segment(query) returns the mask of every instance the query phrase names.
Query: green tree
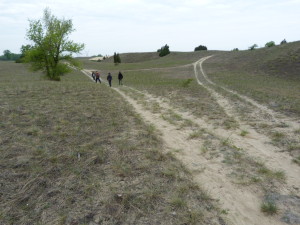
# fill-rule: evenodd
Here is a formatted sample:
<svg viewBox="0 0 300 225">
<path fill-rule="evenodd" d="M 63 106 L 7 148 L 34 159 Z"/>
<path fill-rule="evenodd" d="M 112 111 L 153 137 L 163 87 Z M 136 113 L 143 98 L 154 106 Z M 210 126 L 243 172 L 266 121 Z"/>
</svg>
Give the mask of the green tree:
<svg viewBox="0 0 300 225">
<path fill-rule="evenodd" d="M 207 47 L 202 45 L 200 45 L 194 49 L 194 51 L 207 50 Z"/>
<path fill-rule="evenodd" d="M 59 19 L 52 15 L 49 9 L 47 7 L 44 11 L 44 15 L 42 19 L 38 20 L 31 20 L 27 32 L 27 38 L 34 43 L 31 48 L 26 50 L 25 53 L 24 61 L 30 63 L 33 70 L 40 70 L 44 71 L 47 77 L 51 80 L 60 80 L 60 76 L 71 71 L 70 67 L 66 63 L 62 63 L 63 60 L 68 62 L 74 66 L 78 66 L 78 63 L 72 58 L 72 53 L 78 53 L 84 49 L 84 44 L 79 44 L 72 41 L 68 39 L 69 35 L 74 31 L 73 26 L 72 20 Z"/>
<path fill-rule="evenodd" d="M 283 45 L 281 44 L 286 44 L 287 42 L 285 38 L 284 40 L 282 40 L 280 44 Z"/>
<path fill-rule="evenodd" d="M 4 50 L 3 53 L 4 54 L 0 56 L 0 60 L 9 61 L 9 60 L 12 61 L 16 60 L 20 58 L 21 54 L 12 53 L 10 50 Z"/>
<path fill-rule="evenodd" d="M 113 57 L 114 59 L 114 63 L 116 64 L 121 63 L 121 59 L 119 53 L 117 53 L 115 52 Z"/>
<path fill-rule="evenodd" d="M 255 44 L 251 46 L 250 45 L 249 50 L 253 50 L 259 46 L 256 44 Z"/>
<path fill-rule="evenodd" d="M 162 57 L 166 55 L 170 54 L 169 46 L 166 44 L 166 45 L 161 47 L 161 49 L 158 49 L 157 52 L 159 52 L 159 56 Z"/>
<path fill-rule="evenodd" d="M 20 49 L 21 53 L 20 57 L 17 59 L 16 58 L 16 63 L 20 63 L 24 62 L 24 58 L 27 51 L 31 49 L 32 46 L 30 45 L 22 45 Z"/>
<path fill-rule="evenodd" d="M 31 49 L 33 47 L 30 45 L 22 45 L 20 49 L 22 57 L 23 56 L 24 57 L 27 51 Z"/>
<path fill-rule="evenodd" d="M 117 62 L 120 63 L 121 63 L 121 59 L 119 53 L 117 55 Z"/>
<path fill-rule="evenodd" d="M 11 60 L 12 56 L 12 54 L 10 50 L 5 50 L 4 49 L 3 54 L 6 60 Z"/>
<path fill-rule="evenodd" d="M 271 47 L 275 46 L 275 42 L 273 41 L 269 41 L 271 42 L 267 42 L 265 45 L 265 47 Z"/>
</svg>

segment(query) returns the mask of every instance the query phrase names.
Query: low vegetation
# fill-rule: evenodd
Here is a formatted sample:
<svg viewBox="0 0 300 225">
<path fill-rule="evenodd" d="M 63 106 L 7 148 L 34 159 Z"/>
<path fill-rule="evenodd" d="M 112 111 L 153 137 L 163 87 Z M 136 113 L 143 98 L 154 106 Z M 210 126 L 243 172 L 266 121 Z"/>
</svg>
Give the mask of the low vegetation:
<svg viewBox="0 0 300 225">
<path fill-rule="evenodd" d="M 115 65 L 116 64 L 121 63 L 121 59 L 119 53 L 117 53 L 115 52 L 113 57 Z"/>
<path fill-rule="evenodd" d="M 278 211 L 278 209 L 275 203 L 271 202 L 263 202 L 261 206 L 261 211 L 264 213 L 268 215 L 272 215 L 277 213 Z"/>
<path fill-rule="evenodd" d="M 275 42 L 273 41 L 269 41 L 271 42 L 267 42 L 265 45 L 265 47 L 271 47 L 275 46 Z"/>
<path fill-rule="evenodd" d="M 214 198 L 193 183 L 191 173 L 173 156 L 177 153 L 184 153 L 185 149 L 174 149 L 171 154 L 163 152 L 164 146 L 161 136 L 154 125 L 144 123 L 118 93 L 103 84 L 94 84 L 77 70 L 61 78 L 61 83 L 42 79 L 42 74 L 28 72 L 26 65 L 9 62 L 0 62 L 0 106 L 1 110 L 0 137 L 1 153 L 0 166 L 2 171 L 0 177 L 0 221 L 6 224 L 28 224 L 32 223 L 51 224 L 226 224 L 221 216 L 228 212 L 219 208 Z M 210 125 L 236 134 L 245 141 L 253 133 L 239 126 L 237 119 L 227 114 L 207 89 L 196 82 L 193 63 L 205 56 L 215 55 L 205 62 L 205 71 L 214 82 L 243 94 L 277 111 L 300 118 L 300 105 L 298 93 L 300 80 L 297 74 L 299 52 L 299 43 L 290 43 L 251 51 L 215 52 L 217 51 L 173 52 L 161 58 L 158 52 L 144 53 L 120 54 L 123 63 L 115 65 L 112 56 L 101 62 L 92 62 L 85 58 L 80 58 L 84 68 L 100 71 L 102 77 L 110 71 L 113 76 L 113 88 L 117 82 L 117 73 L 122 70 L 124 86 L 119 88 L 146 109 L 177 129 L 185 132 L 187 142 L 199 142 L 199 155 L 220 164 L 227 172 L 229 181 L 243 188 L 250 186 L 258 190 L 262 196 L 277 192 L 285 184 L 286 172 L 269 169 L 265 164 L 245 150 L 232 143 L 230 137 L 222 138 L 202 127 L 199 123 L 186 118 L 185 114 L 211 123 Z M 293 163 L 300 164 L 299 145 L 295 137 L 299 136 L 299 129 L 293 131 L 293 138 L 279 129 L 286 128 L 286 124 L 269 125 L 249 117 L 247 123 L 269 135 L 272 144 L 290 151 L 294 158 Z M 280 203 L 267 199 L 261 205 L 261 211 L 267 215 L 279 214 Z M 218 92 L 234 102 L 242 101 L 237 95 L 227 94 L 219 88 Z M 239 108 L 240 117 L 244 119 L 252 106 Z M 276 64 L 284 65 L 285 74 Z"/>
<path fill-rule="evenodd" d="M 3 53 L 4 54 L 0 56 L 0 61 L 13 61 L 18 60 L 21 56 L 21 54 L 12 53 L 10 50 L 4 50 Z"/>
<path fill-rule="evenodd" d="M 199 45 L 198 47 L 195 47 L 194 51 L 208 50 L 207 49 L 207 47 L 203 45 Z"/>
<path fill-rule="evenodd" d="M 249 50 L 253 50 L 257 48 L 259 46 L 257 44 L 253 44 L 253 45 L 249 47 Z"/>
<path fill-rule="evenodd" d="M 257 49 L 256 51 L 249 51 L 229 52 L 224 55 L 219 54 L 207 60 L 205 67 L 207 73 L 211 79 L 217 83 L 250 97 L 257 101 L 266 105 L 276 111 L 280 111 L 290 115 L 299 117 L 300 113 L 300 100 L 298 96 L 300 85 L 300 79 L 299 75 L 300 67 L 299 63 L 300 57 L 300 46 L 299 42 L 294 42 L 268 48 Z"/>
<path fill-rule="evenodd" d="M 154 126 L 146 125 L 132 110 L 117 93 L 103 85 L 96 85 L 77 71 L 63 77 L 60 83 L 42 79 L 42 73 L 29 73 L 25 65 L 5 62 L 1 63 L 0 78 L 1 133 L 0 140 L 1 145 L 0 206 L 0 221 L 4 224 L 77 224 L 101 223 L 110 224 L 141 224 L 145 223 L 174 224 L 225 224 L 215 201 L 211 199 L 191 181 L 191 175 L 173 156 L 162 152 L 162 142 Z"/>
</svg>

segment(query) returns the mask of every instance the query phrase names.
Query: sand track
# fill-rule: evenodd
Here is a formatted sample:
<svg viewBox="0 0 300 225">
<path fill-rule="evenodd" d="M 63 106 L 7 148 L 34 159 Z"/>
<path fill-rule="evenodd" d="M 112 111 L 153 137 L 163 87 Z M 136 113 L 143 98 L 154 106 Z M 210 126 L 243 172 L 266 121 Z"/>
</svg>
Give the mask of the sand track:
<svg viewBox="0 0 300 225">
<path fill-rule="evenodd" d="M 209 79 L 204 70 L 202 64 L 207 60 L 212 57 L 214 55 L 203 58 L 202 58 L 193 64 L 195 72 L 196 80 L 197 78 L 198 83 L 208 89 L 213 94 L 217 96 L 217 98 L 220 98 L 215 89 L 209 87 L 208 83 L 209 84 L 214 87 L 217 87 L 222 89 L 226 92 L 239 97 L 241 99 L 246 103 L 247 103 L 254 107 L 256 115 L 258 113 L 264 113 L 268 115 L 268 117 L 264 117 L 264 118 L 268 118 L 268 121 L 272 121 L 273 123 L 282 124 L 287 124 L 289 128 L 289 130 L 294 129 L 299 129 L 300 127 L 300 122 L 295 119 L 286 116 L 281 113 L 276 112 L 270 109 L 266 106 L 250 98 L 235 91 L 215 83 Z M 226 110 L 230 110 L 226 106 L 222 108 L 225 108 Z M 197 67 L 198 65 L 199 67 L 200 72 L 198 72 Z M 205 81 L 203 82 L 199 81 L 201 80 Z M 228 107 L 231 108 L 233 107 Z"/>
</svg>

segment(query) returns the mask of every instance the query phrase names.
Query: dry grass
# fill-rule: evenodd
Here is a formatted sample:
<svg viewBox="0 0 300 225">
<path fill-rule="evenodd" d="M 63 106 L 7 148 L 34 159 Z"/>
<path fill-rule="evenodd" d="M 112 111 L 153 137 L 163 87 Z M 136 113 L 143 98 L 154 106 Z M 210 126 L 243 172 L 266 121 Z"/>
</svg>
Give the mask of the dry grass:
<svg viewBox="0 0 300 225">
<path fill-rule="evenodd" d="M 61 82 L 53 82 L 41 79 L 41 74 L 28 73 L 24 65 L 4 62 L 0 62 L 0 97 L 1 117 L 0 121 L 1 133 L 0 137 L 1 152 L 0 165 L 1 169 L 0 180 L 0 224 L 87 224 L 91 223 L 102 224 L 208 224 L 221 224 L 220 211 L 204 192 L 192 183 L 190 175 L 177 160 L 170 155 L 162 153 L 163 146 L 155 127 L 145 124 L 132 110 L 117 93 L 105 86 L 92 83 L 77 71 L 64 77 Z"/>
<path fill-rule="evenodd" d="M 299 67 L 300 49 L 300 42 L 296 42 L 283 45 L 272 48 L 265 48 L 253 51 L 229 52 L 225 54 L 219 54 L 208 60 L 205 64 L 206 71 L 210 78 L 219 84 L 230 88 L 268 106 L 273 109 L 299 118 L 300 114 L 300 107 L 299 90 L 300 86 Z"/>
</svg>

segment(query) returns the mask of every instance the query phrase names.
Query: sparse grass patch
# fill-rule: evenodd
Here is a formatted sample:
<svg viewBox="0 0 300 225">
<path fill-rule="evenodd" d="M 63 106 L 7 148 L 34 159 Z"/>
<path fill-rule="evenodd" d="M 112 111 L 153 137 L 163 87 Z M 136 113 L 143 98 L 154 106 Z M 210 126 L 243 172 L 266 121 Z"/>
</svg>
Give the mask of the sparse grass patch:
<svg viewBox="0 0 300 225">
<path fill-rule="evenodd" d="M 197 128 L 200 126 L 192 121 L 193 120 L 188 119 L 184 119 L 180 126 L 182 128 L 187 128 L 185 127 L 192 128 Z"/>
<path fill-rule="evenodd" d="M 231 141 L 229 136 L 228 138 L 222 140 L 221 142 L 223 146 L 230 146 L 231 145 Z"/>
<path fill-rule="evenodd" d="M 239 125 L 237 121 L 233 118 L 228 118 L 224 120 L 222 125 L 227 129 L 235 129 L 239 127 Z"/>
<path fill-rule="evenodd" d="M 126 177 L 131 175 L 132 171 L 132 169 L 130 164 L 125 162 L 121 160 L 117 160 L 113 163 L 112 167 L 116 175 L 122 177 Z"/>
<path fill-rule="evenodd" d="M 185 150 L 181 149 L 174 149 L 172 150 L 176 153 L 181 153 Z"/>
<path fill-rule="evenodd" d="M 161 141 L 160 137 L 159 139 L 160 133 L 158 132 L 153 124 L 149 124 L 151 125 L 146 125 L 146 129 L 143 131 L 139 133 L 139 137 L 143 139 L 149 145 L 157 146 L 157 144 Z"/>
<path fill-rule="evenodd" d="M 204 153 L 204 155 L 209 151 L 207 146 L 203 145 L 200 150 L 203 155 Z"/>
<path fill-rule="evenodd" d="M 272 135 L 272 140 L 275 142 L 280 142 L 285 136 L 285 134 L 281 132 L 273 132 Z"/>
<path fill-rule="evenodd" d="M 151 111 L 154 113 L 161 113 L 162 111 L 162 109 L 160 105 L 158 104 L 160 103 L 155 102 L 151 104 Z"/>
<path fill-rule="evenodd" d="M 269 169 L 262 165 L 258 170 L 257 172 L 260 174 L 264 175 L 267 178 L 273 178 L 279 181 L 284 181 L 286 179 L 286 175 L 285 175 L 284 171 L 273 171 Z"/>
<path fill-rule="evenodd" d="M 249 132 L 245 130 L 242 130 L 240 134 L 241 136 L 245 137 Z"/>
<path fill-rule="evenodd" d="M 166 155 L 162 153 L 162 151 L 155 149 L 150 149 L 152 150 L 148 150 L 146 154 L 146 158 L 153 160 L 160 161 L 166 161 L 167 159 Z"/>
<path fill-rule="evenodd" d="M 198 211 L 191 211 L 191 209 L 188 213 L 188 215 L 186 217 L 187 222 L 185 223 L 188 224 L 194 225 L 198 224 L 198 222 L 202 220 L 204 215 L 203 214 L 202 212 Z"/>
<path fill-rule="evenodd" d="M 203 129 L 199 130 L 193 132 L 189 135 L 188 139 L 197 139 L 203 137 L 204 131 Z"/>
<path fill-rule="evenodd" d="M 183 120 L 182 116 L 176 113 L 172 110 L 168 110 L 167 112 L 162 113 L 162 118 L 167 121 L 171 124 L 176 125 L 178 122 Z"/>
<path fill-rule="evenodd" d="M 299 156 L 295 158 L 294 157 L 293 162 L 294 162 L 299 165 L 300 165 L 300 156 Z"/>
<path fill-rule="evenodd" d="M 288 151 L 291 152 L 295 150 L 300 150 L 300 143 L 299 145 L 295 144 L 290 144 L 288 147 Z"/>
<path fill-rule="evenodd" d="M 147 222 L 167 224 L 184 224 L 188 218 L 184 207 L 180 207 L 181 203 L 174 200 L 177 215 L 173 216 L 169 212 L 171 205 L 169 200 L 178 195 L 178 186 L 193 184 L 189 173 L 173 156 L 162 152 L 163 146 L 159 133 L 153 125 L 147 125 L 132 110 L 117 93 L 105 86 L 96 85 L 77 71 L 62 77 L 62 82 L 53 82 L 41 79 L 42 74 L 27 72 L 26 65 L 4 62 L 0 62 L 0 104 L 1 112 L 0 121 L 1 133 L 0 137 L 1 149 L 0 165 L 1 169 L 0 183 L 6 183 L 0 189 L 0 224 L 87 224 L 97 223 L 114 224 L 141 224 Z M 214 225 L 218 224 L 218 209 L 210 199 L 197 198 L 203 194 L 199 188 L 182 190 L 180 198 L 192 212 L 201 212 L 203 216 L 196 222 L 204 224 L 208 220 Z"/>
<path fill-rule="evenodd" d="M 254 124 L 254 126 L 256 126 L 260 129 L 271 129 L 272 127 L 272 126 L 266 123 L 260 123 L 258 124 Z"/>
<path fill-rule="evenodd" d="M 263 202 L 261 205 L 261 211 L 266 214 L 268 215 L 272 215 L 277 214 L 278 210 L 277 205 L 273 202 Z"/>
<path fill-rule="evenodd" d="M 173 196 L 175 197 L 171 198 L 170 202 L 171 206 L 175 208 L 176 209 L 181 209 L 186 207 L 187 205 L 187 203 L 181 198 L 177 196 Z"/>
<path fill-rule="evenodd" d="M 187 88 L 188 88 L 190 84 L 193 80 L 194 79 L 188 79 L 184 81 L 183 80 L 182 87 Z"/>
<path fill-rule="evenodd" d="M 233 145 L 228 141 L 230 139 L 224 139 L 220 144 L 220 148 L 224 150 L 220 151 L 224 154 L 224 158 L 222 162 L 226 164 L 231 166 L 232 170 L 231 176 L 237 183 L 245 185 L 259 185 L 262 189 L 266 191 L 277 187 L 276 183 L 284 183 L 286 178 L 284 171 L 274 171 L 266 167 L 263 163 L 256 159 L 248 155 L 244 150 Z"/>
</svg>

